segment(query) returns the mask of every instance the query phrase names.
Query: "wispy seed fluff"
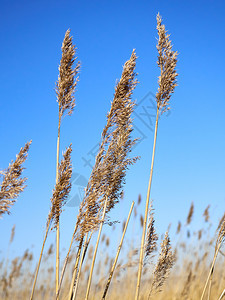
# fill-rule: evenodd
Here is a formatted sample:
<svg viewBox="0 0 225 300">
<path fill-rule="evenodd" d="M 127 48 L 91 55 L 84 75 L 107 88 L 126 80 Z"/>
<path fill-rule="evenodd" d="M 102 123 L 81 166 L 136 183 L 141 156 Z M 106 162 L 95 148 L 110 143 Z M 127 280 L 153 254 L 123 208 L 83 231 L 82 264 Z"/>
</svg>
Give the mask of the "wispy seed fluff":
<svg viewBox="0 0 225 300">
<path fill-rule="evenodd" d="M 169 101 L 172 93 L 173 93 L 175 88 L 177 84 L 176 78 L 178 75 L 175 69 L 177 62 L 177 57 L 178 53 L 173 51 L 172 50 L 172 44 L 171 46 L 170 36 L 167 32 L 164 25 L 162 24 L 162 20 L 160 15 L 158 13 L 157 18 L 158 44 L 157 45 L 158 55 L 158 59 L 157 63 L 160 68 L 161 73 L 158 79 L 158 85 L 159 83 L 158 91 L 156 95 L 157 105 L 162 114 L 163 113 L 171 108 L 169 106 Z"/>
<path fill-rule="evenodd" d="M 170 239 L 167 231 L 163 240 L 161 244 L 161 249 L 157 264 L 154 272 L 154 276 L 151 290 L 157 292 L 161 291 L 161 289 L 165 281 L 169 274 L 170 270 L 173 266 L 175 259 L 175 257 L 173 253 L 171 248 Z"/>
<path fill-rule="evenodd" d="M 78 80 L 78 74 L 80 67 L 80 62 L 77 62 L 75 68 L 73 69 L 74 62 L 78 59 L 75 56 L 75 52 L 76 48 L 73 44 L 73 40 L 70 34 L 70 30 L 68 29 L 65 35 L 62 46 L 62 56 L 59 68 L 59 73 L 58 80 L 56 84 L 57 101 L 59 105 L 59 117 L 63 117 L 62 116 L 67 109 L 68 111 L 68 115 L 71 115 L 74 109 L 75 105 L 75 99 L 74 94 Z"/>
<path fill-rule="evenodd" d="M 21 192 L 25 189 L 26 186 L 25 183 L 27 179 L 26 177 L 22 177 L 22 173 L 24 169 L 22 165 L 25 161 L 28 155 L 28 151 L 31 143 L 32 141 L 29 142 L 24 145 L 23 149 L 22 147 L 14 162 L 12 161 L 8 168 L 0 173 L 3 177 L 3 179 L 1 184 L 0 195 L 0 217 L 5 213 L 10 214 L 10 207 L 15 203 L 17 198 Z"/>
<path fill-rule="evenodd" d="M 135 104 L 131 99 L 132 94 L 137 82 L 135 78 L 136 56 L 135 51 L 133 51 L 131 57 L 124 65 L 122 75 L 115 89 L 114 99 L 113 99 L 110 110 L 107 116 L 107 123 L 103 131 L 101 141 L 93 170 L 90 177 L 85 193 L 85 195 L 80 207 L 80 212 L 78 216 L 79 230 L 78 239 L 83 237 L 89 231 L 97 228 L 100 220 L 101 214 L 106 197 L 107 197 L 107 208 L 106 212 L 108 213 L 113 206 L 118 202 L 122 194 L 121 188 L 125 181 L 126 171 L 129 165 L 134 163 L 138 158 L 128 158 L 127 155 L 131 150 L 136 141 L 131 138 L 132 129 L 132 124 L 131 113 L 133 112 Z"/>
<path fill-rule="evenodd" d="M 156 250 L 157 246 L 158 235 L 156 234 L 155 227 L 154 222 L 155 224 L 154 213 L 152 206 L 152 203 L 151 203 L 149 211 L 149 219 L 147 229 L 146 241 L 145 248 L 145 259 L 146 259 Z"/>
<path fill-rule="evenodd" d="M 54 228 L 55 228 L 57 224 L 60 214 L 61 214 L 63 205 L 65 204 L 70 192 L 71 188 L 72 165 L 71 158 L 72 146 L 71 148 L 71 144 L 66 150 L 59 166 L 59 173 L 58 182 L 57 182 L 53 191 L 53 195 L 51 199 L 51 204 L 52 202 L 49 218 L 54 221 L 53 229 Z"/>
</svg>

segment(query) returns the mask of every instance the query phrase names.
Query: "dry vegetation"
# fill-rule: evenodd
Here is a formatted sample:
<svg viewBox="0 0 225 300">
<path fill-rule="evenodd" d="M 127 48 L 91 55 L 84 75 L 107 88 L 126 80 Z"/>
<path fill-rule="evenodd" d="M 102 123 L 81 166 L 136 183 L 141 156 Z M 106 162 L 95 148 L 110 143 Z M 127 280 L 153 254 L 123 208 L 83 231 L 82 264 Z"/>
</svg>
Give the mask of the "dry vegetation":
<svg viewBox="0 0 225 300">
<path fill-rule="evenodd" d="M 159 116 L 169 109 L 171 96 L 177 84 L 177 74 L 176 70 L 177 52 L 173 52 L 170 38 L 162 22 L 160 15 L 157 15 L 158 49 L 158 64 L 160 71 L 156 96 L 157 109 L 152 159 L 148 189 L 144 212 L 140 212 L 141 195 L 136 205 L 132 204 L 126 220 L 121 224 L 122 234 L 115 257 L 110 255 L 109 247 L 113 234 L 107 236 L 101 234 L 103 226 L 110 223 L 110 210 L 120 202 L 123 196 L 123 189 L 127 170 L 137 161 L 138 157 L 130 158 L 130 153 L 136 142 L 132 137 L 132 115 L 135 105 L 132 95 L 137 83 L 135 70 L 137 57 L 134 49 L 130 58 L 124 65 L 121 77 L 117 84 L 99 147 L 95 162 L 79 211 L 71 242 L 64 262 L 60 260 L 59 219 L 71 189 L 72 166 L 71 161 L 72 145 L 67 148 L 60 162 L 60 131 L 63 115 L 72 115 L 75 105 L 74 93 L 77 86 L 80 66 L 75 55 L 76 51 L 69 29 L 66 33 L 62 46 L 62 57 L 59 68 L 59 75 L 56 87 L 56 93 L 59 110 L 58 135 L 56 153 L 56 182 L 51 201 L 51 206 L 47 219 L 46 230 L 38 262 L 34 258 L 31 250 L 26 250 L 22 257 L 15 257 L 11 262 L 7 257 L 0 262 L 0 299 L 7 299 L 107 299 L 222 299 L 224 294 L 225 280 L 224 272 L 225 260 L 222 248 L 225 236 L 225 216 L 221 218 L 216 232 L 212 237 L 209 209 L 208 205 L 203 213 L 204 227 L 194 232 L 190 230 L 194 211 L 194 202 L 188 211 L 186 222 L 178 223 L 176 234 L 177 244 L 172 246 L 168 229 L 161 239 L 155 227 L 154 209 L 152 201 L 149 208 Z M 10 208 L 24 189 L 26 178 L 22 177 L 23 169 L 22 165 L 26 160 L 31 141 L 20 150 L 17 157 L 1 175 L 0 206 L 0 217 L 10 213 Z M 135 227 L 142 231 L 141 245 L 136 245 L 126 237 L 126 232 L 131 216 Z M 45 244 L 51 228 L 56 234 L 56 246 L 51 245 L 48 250 L 44 251 Z M 8 248 L 12 247 L 15 231 L 13 226 Z M 100 248 L 105 249 L 100 259 L 96 256 Z M 97 232 L 97 241 L 93 244 L 92 237 Z M 130 246 L 123 248 L 123 243 Z"/>
</svg>

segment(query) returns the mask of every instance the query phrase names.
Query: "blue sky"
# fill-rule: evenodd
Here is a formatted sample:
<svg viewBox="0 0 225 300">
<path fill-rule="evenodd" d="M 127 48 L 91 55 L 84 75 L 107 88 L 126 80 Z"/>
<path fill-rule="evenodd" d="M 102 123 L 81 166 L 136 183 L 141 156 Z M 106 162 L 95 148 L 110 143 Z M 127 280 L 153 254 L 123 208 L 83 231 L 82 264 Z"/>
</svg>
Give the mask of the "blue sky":
<svg viewBox="0 0 225 300">
<path fill-rule="evenodd" d="M 111 215 L 113 220 L 123 221 L 127 216 L 132 199 L 136 201 L 139 193 L 145 198 L 150 168 L 153 141 L 154 109 L 153 96 L 157 89 L 157 78 L 159 71 L 156 62 L 157 58 L 156 43 L 156 16 L 159 11 L 171 36 L 174 49 L 179 53 L 177 69 L 179 74 L 177 87 L 171 99 L 171 113 L 160 118 L 151 197 L 154 201 L 157 230 L 161 233 L 167 229 L 168 224 L 172 223 L 171 232 L 175 231 L 178 221 L 185 221 L 191 202 L 195 203 L 194 224 L 198 230 L 202 223 L 202 213 L 206 206 L 210 204 L 211 221 L 216 225 L 224 211 L 225 149 L 225 94 L 224 89 L 225 1 L 62 1 L 1 1 L 0 22 L 1 47 L 0 52 L 1 69 L 0 76 L 0 121 L 1 129 L 0 168 L 4 169 L 28 140 L 33 140 L 26 165 L 27 187 L 13 208 L 10 216 L 4 216 L 0 223 L 2 256 L 6 252 L 12 226 L 16 223 L 16 234 L 13 249 L 14 255 L 20 254 L 31 245 L 35 255 L 39 253 L 55 180 L 56 146 L 58 111 L 54 89 L 58 74 L 58 67 L 61 56 L 61 45 L 66 30 L 70 27 L 77 49 L 77 55 L 81 63 L 81 73 L 76 95 L 76 106 L 73 115 L 63 120 L 61 135 L 61 151 L 72 142 L 73 146 L 72 156 L 74 173 L 79 174 L 80 186 L 73 184 L 72 196 L 79 195 L 80 189 L 89 177 L 91 169 L 84 164 L 84 159 L 93 159 L 90 152 L 99 142 L 113 95 L 116 80 L 120 78 L 123 65 L 135 47 L 138 58 L 137 67 L 139 83 L 133 95 L 138 104 L 134 116 L 134 136 L 143 138 L 133 151 L 133 155 L 140 155 L 141 159 L 128 171 L 124 199 Z M 61 219 L 61 248 L 67 248 L 74 227 L 78 207 L 66 206 Z M 49 243 L 55 240 L 55 234 L 51 233 Z M 144 212 L 144 200 L 138 210 Z M 140 231 L 136 231 L 135 238 L 140 239 Z M 128 237 L 134 233 L 130 229 Z"/>
</svg>

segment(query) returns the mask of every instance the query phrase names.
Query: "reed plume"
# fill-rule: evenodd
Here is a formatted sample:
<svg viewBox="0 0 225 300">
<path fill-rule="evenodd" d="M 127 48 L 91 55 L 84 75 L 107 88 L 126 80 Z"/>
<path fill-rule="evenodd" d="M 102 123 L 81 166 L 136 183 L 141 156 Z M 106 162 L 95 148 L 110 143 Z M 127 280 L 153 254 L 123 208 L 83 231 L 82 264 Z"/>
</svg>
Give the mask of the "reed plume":
<svg viewBox="0 0 225 300">
<path fill-rule="evenodd" d="M 52 206 L 48 216 L 45 236 L 42 247 L 36 272 L 30 299 L 32 299 L 36 283 L 38 273 L 43 252 L 44 247 L 52 220 L 54 217 L 54 226 L 56 229 L 56 294 L 57 296 L 59 285 L 59 217 L 61 212 L 61 208 L 65 201 L 67 197 L 67 193 L 62 194 L 65 190 L 60 190 L 60 183 L 58 183 L 60 176 L 64 174 L 63 169 L 60 169 L 59 164 L 60 136 L 61 123 L 63 115 L 67 114 L 71 115 L 74 109 L 75 105 L 75 97 L 74 95 L 78 80 L 78 75 L 80 68 L 80 62 L 76 62 L 77 61 L 77 57 L 75 57 L 76 49 L 73 43 L 73 39 L 70 35 L 70 30 L 67 30 L 62 44 L 62 56 L 59 67 L 59 73 L 58 80 L 56 83 L 56 91 L 58 106 L 58 131 L 57 140 L 56 163 L 56 186 L 53 195 L 52 202 Z M 69 188 L 68 183 L 66 177 L 62 180 L 66 180 L 63 184 L 67 185 L 68 192 Z M 70 156 L 71 150 L 68 149 L 67 156 L 67 161 Z M 75 61 L 77 65 L 74 67 Z M 59 175 L 61 171 L 63 174 Z M 70 168 L 68 165 L 68 171 Z M 63 162 L 66 164 L 66 161 Z"/>
<path fill-rule="evenodd" d="M 71 188 L 72 165 L 71 158 L 72 146 L 71 148 L 71 144 L 66 150 L 64 154 L 63 153 L 63 158 L 59 166 L 59 170 L 58 171 L 59 175 L 58 180 L 53 191 L 53 195 L 51 199 L 51 204 L 52 202 L 50 217 L 51 217 L 53 222 L 54 222 L 53 227 L 54 229 L 55 227 L 56 229 L 59 218 L 60 214 L 61 214 L 63 205 L 65 204 L 70 192 Z"/>
<path fill-rule="evenodd" d="M 205 222 L 208 222 L 210 218 L 209 211 L 210 205 L 208 205 L 205 209 L 203 213 L 203 215 Z"/>
<path fill-rule="evenodd" d="M 76 231 L 77 241 L 83 239 L 85 235 L 91 231 L 96 229 L 104 223 L 105 215 L 118 202 L 122 193 L 121 189 L 125 179 L 126 170 L 130 164 L 133 164 L 137 158 L 130 159 L 126 157 L 130 151 L 136 140 L 132 140 L 130 136 L 132 129 L 132 121 L 130 116 L 133 111 L 135 103 L 130 99 L 137 82 L 135 78 L 136 55 L 133 51 L 130 59 L 124 65 L 122 76 L 116 87 L 114 97 L 110 111 L 107 116 L 107 123 L 103 131 L 98 153 L 96 157 L 95 164 L 85 191 L 85 195 L 81 204 L 72 240 Z M 91 273 L 89 279 L 89 289 L 90 287 Z M 95 251 L 94 258 L 97 253 Z"/>
<path fill-rule="evenodd" d="M 102 143 L 103 147 L 100 146 L 100 154 L 102 151 L 103 156 L 99 166 L 99 174 L 95 174 L 101 179 L 101 196 L 98 203 L 101 212 L 100 226 L 91 268 L 85 300 L 88 300 L 93 270 L 103 223 L 107 214 L 120 199 L 122 186 L 125 182 L 126 169 L 135 162 L 139 158 L 129 158 L 127 157 L 136 141 L 131 138 L 131 134 L 133 130 L 131 115 L 134 109 L 135 103 L 131 99 L 132 94 L 137 82 L 135 78 L 136 74 L 134 71 L 136 66 L 136 55 L 134 49 L 131 56 L 124 66 L 121 78 L 116 87 L 113 102 L 112 102 L 110 111 L 107 116 L 107 124 L 103 131 L 102 138 Z"/>
<path fill-rule="evenodd" d="M 157 19 L 158 43 L 156 47 L 158 51 L 158 59 L 157 63 L 160 68 L 161 73 L 158 79 L 158 85 L 159 83 L 158 91 L 156 95 L 157 106 L 162 113 L 170 109 L 169 105 L 169 101 L 174 90 L 177 85 L 177 81 L 176 79 L 178 75 L 176 71 L 177 57 L 177 52 L 172 51 L 172 47 L 169 34 L 167 34 L 165 27 L 162 23 L 161 17 L 158 12 Z"/>
<path fill-rule="evenodd" d="M 68 259 L 74 237 L 79 241 L 83 240 L 85 235 L 93 230 L 97 230 L 100 224 L 99 239 L 101 232 L 101 228 L 105 219 L 105 215 L 110 211 L 123 195 L 122 186 L 125 182 L 126 169 L 139 158 L 126 158 L 136 141 L 136 139 L 133 140 L 130 136 L 133 130 L 132 125 L 131 113 L 133 112 L 135 104 L 131 99 L 133 91 L 137 83 L 135 70 L 136 64 L 136 55 L 134 49 L 131 56 L 124 66 L 122 76 L 115 89 L 114 98 L 109 112 L 107 115 L 107 122 L 102 134 L 101 140 L 98 153 L 96 157 L 95 164 L 88 182 L 83 200 L 80 206 L 76 224 L 64 265 L 60 281 L 60 285 Z M 90 288 L 90 283 L 93 269 L 93 265 L 89 278 L 88 291 Z M 74 273 L 71 285 L 74 285 L 73 281 L 76 277 Z M 73 289 L 72 286 L 69 298 L 71 298 Z M 96 250 L 97 248 L 98 242 L 96 242 Z M 95 251 L 94 257 L 97 255 Z"/>
<path fill-rule="evenodd" d="M 155 224 L 154 213 L 152 206 L 152 203 L 151 203 L 149 211 L 149 219 L 148 223 L 146 240 L 145 249 L 145 259 L 147 259 L 152 253 L 152 252 L 156 250 L 157 246 L 158 235 L 156 234 L 155 227 L 154 222 Z"/>
<path fill-rule="evenodd" d="M 27 179 L 26 177 L 22 177 L 22 173 L 25 168 L 21 165 L 26 161 L 28 154 L 29 148 L 31 144 L 32 141 L 28 142 L 27 142 L 23 148 L 21 148 L 19 153 L 16 157 L 16 160 L 11 162 L 9 165 L 7 169 L 1 172 L 1 176 L 3 176 L 0 192 L 0 219 L 4 213 L 9 214 L 10 214 L 10 210 L 11 206 L 15 203 L 20 193 L 24 190 L 26 186 L 25 183 Z"/>
<path fill-rule="evenodd" d="M 101 141 L 93 170 L 88 183 L 83 201 L 80 207 L 80 212 L 78 216 L 79 228 L 78 239 L 93 229 L 98 227 L 100 221 L 99 210 L 103 210 L 106 194 L 108 198 L 106 212 L 108 213 L 119 200 L 122 194 L 121 188 L 125 181 L 126 170 L 130 164 L 133 164 L 137 158 L 127 158 L 128 154 L 131 150 L 136 141 L 131 139 L 132 125 L 131 113 L 133 112 L 135 103 L 131 99 L 132 93 L 138 81 L 135 79 L 136 73 L 134 72 L 136 64 L 136 55 L 133 50 L 130 60 L 127 61 L 124 66 L 122 76 L 116 87 L 113 101 L 109 112 L 107 116 L 107 123 L 103 131 Z"/>
<path fill-rule="evenodd" d="M 61 120 L 64 114 L 71 115 L 74 109 L 75 105 L 75 99 L 74 95 L 78 80 L 78 73 L 80 68 L 80 64 L 78 61 L 73 69 L 74 64 L 77 59 L 75 56 L 75 47 L 73 44 L 73 39 L 70 35 L 70 30 L 67 30 L 62 44 L 62 57 L 60 63 L 58 80 L 56 84 L 56 88 L 57 100 L 59 107 L 58 118 L 58 132 L 57 143 L 56 166 L 56 184 L 58 183 L 58 179 L 59 175 L 58 172 L 59 158 L 60 138 Z M 58 290 L 59 284 L 59 265 L 60 261 L 59 254 L 59 214 L 55 220 L 56 232 L 56 295 Z"/>
<path fill-rule="evenodd" d="M 71 153 L 72 151 L 71 144 L 66 150 L 64 154 L 60 164 L 58 168 L 58 172 L 59 176 L 58 180 L 53 191 L 53 195 L 51 199 L 51 206 L 47 221 L 45 235 L 38 263 L 35 274 L 30 300 L 34 299 L 33 298 L 34 293 L 38 274 L 42 257 L 45 244 L 51 224 L 52 224 L 53 221 L 53 227 L 51 228 L 56 228 L 57 224 L 58 217 L 62 210 L 62 207 L 65 203 L 71 189 L 71 184 L 70 182 L 72 174 Z"/>
<path fill-rule="evenodd" d="M 193 201 L 191 204 L 187 218 L 186 224 L 189 225 L 191 222 L 193 217 L 194 211 L 194 206 Z"/>
<path fill-rule="evenodd" d="M 171 249 L 170 239 L 167 231 L 163 240 L 161 244 L 161 251 L 155 268 L 153 280 L 150 292 L 148 299 L 150 298 L 152 291 L 158 292 L 162 290 L 161 289 L 163 285 L 169 274 L 170 270 L 173 266 L 175 259 L 175 257 Z"/>
<path fill-rule="evenodd" d="M 158 59 L 157 63 L 160 69 L 160 75 L 158 79 L 158 84 L 159 86 L 156 95 L 157 110 L 154 137 L 152 157 L 151 167 L 148 187 L 143 228 L 141 244 L 139 261 L 139 265 L 135 298 L 135 300 L 138 300 L 139 296 L 140 287 L 141 281 L 141 277 L 143 265 L 144 251 L 145 238 L 149 205 L 151 186 L 153 174 L 155 151 L 157 135 L 159 115 L 162 114 L 170 109 L 169 105 L 170 105 L 169 101 L 174 90 L 177 85 L 177 81 L 176 79 L 178 75 L 176 71 L 177 57 L 177 52 L 172 51 L 172 44 L 171 46 L 170 36 L 167 32 L 162 22 L 161 16 L 158 13 L 157 20 L 158 42 L 156 47 L 158 51 Z"/>
<path fill-rule="evenodd" d="M 74 109 L 75 105 L 75 99 L 74 95 L 78 80 L 78 74 L 80 67 L 80 62 L 77 62 L 75 68 L 72 67 L 77 59 L 75 56 L 75 52 L 76 48 L 73 44 L 73 39 L 70 35 L 70 31 L 69 28 L 66 32 L 62 45 L 62 56 L 59 68 L 59 73 L 58 80 L 56 84 L 56 88 L 57 100 L 59 107 L 59 117 L 60 119 L 67 110 L 69 115 L 71 115 Z"/>
</svg>

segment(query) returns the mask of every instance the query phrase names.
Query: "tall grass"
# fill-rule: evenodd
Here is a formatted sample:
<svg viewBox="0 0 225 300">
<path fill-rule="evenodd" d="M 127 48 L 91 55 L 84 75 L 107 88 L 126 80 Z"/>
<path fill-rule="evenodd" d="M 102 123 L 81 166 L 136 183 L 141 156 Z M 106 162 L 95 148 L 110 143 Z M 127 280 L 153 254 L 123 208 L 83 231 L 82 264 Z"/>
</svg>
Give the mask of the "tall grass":
<svg viewBox="0 0 225 300">
<path fill-rule="evenodd" d="M 147 195 L 145 211 L 144 219 L 143 224 L 143 230 L 141 243 L 138 274 L 136 291 L 135 300 L 139 300 L 139 294 L 141 282 L 141 277 L 143 265 L 145 239 L 147 222 L 149 205 L 153 173 L 155 155 L 158 127 L 159 115 L 162 114 L 170 109 L 169 105 L 169 101 L 174 90 L 177 84 L 176 78 L 178 74 L 177 74 L 175 69 L 177 61 L 177 52 L 172 51 L 172 45 L 164 25 L 162 25 L 162 20 L 159 14 L 157 16 L 158 43 L 156 47 L 158 51 L 158 60 L 157 62 L 160 69 L 160 75 L 158 81 L 159 86 L 156 95 L 157 110 L 156 117 L 154 137 L 152 157 L 150 173 Z"/>
<path fill-rule="evenodd" d="M 132 113 L 135 107 L 135 102 L 132 97 L 137 84 L 136 63 L 137 57 L 134 50 L 123 67 L 122 75 L 115 88 L 113 99 L 102 134 L 98 153 L 80 206 L 71 240 L 60 276 L 60 217 L 71 190 L 72 162 L 72 144 L 64 151 L 60 162 L 60 144 L 62 119 L 66 115 L 71 115 L 75 106 L 75 94 L 80 66 L 75 55 L 76 50 L 69 29 L 65 35 L 62 46 L 62 56 L 59 68 L 59 76 L 56 85 L 56 91 L 58 106 L 58 128 L 56 152 L 56 181 L 51 200 L 51 206 L 47 219 L 45 235 L 37 265 L 30 250 L 25 250 L 23 257 L 15 257 L 10 262 L 8 257 L 0 263 L 0 299 L 66 299 L 70 300 L 81 299 L 174 299 L 204 299 L 208 287 L 207 299 L 223 299 L 225 292 L 224 259 L 225 255 L 222 250 L 225 236 L 225 215 L 221 219 L 217 231 L 209 243 L 210 229 L 200 228 L 196 234 L 187 228 L 194 217 L 194 203 L 192 203 L 184 226 L 179 222 L 176 230 L 177 244 L 173 251 L 169 232 L 170 226 L 159 242 L 160 233 L 156 231 L 153 204 L 149 207 L 154 165 L 158 127 L 160 116 L 170 109 L 170 98 L 177 84 L 177 53 L 172 50 L 171 40 L 158 13 L 157 18 L 158 41 L 157 46 L 160 75 L 158 81 L 158 90 L 155 97 L 157 108 L 151 166 L 144 214 L 140 211 L 142 198 L 139 194 L 136 206 L 133 201 L 126 221 L 122 225 L 122 236 L 115 256 L 110 254 L 109 245 L 113 236 L 101 236 L 105 224 L 110 225 L 110 212 L 124 197 L 123 189 L 128 168 L 136 162 L 139 157 L 130 158 L 130 154 L 137 140 L 132 137 L 133 129 Z M 20 151 L 15 161 L 13 160 L 7 169 L 1 172 L 0 207 L 0 217 L 9 213 L 16 200 L 25 187 L 26 178 L 22 176 L 25 162 L 31 142 L 29 142 Z M 126 233 L 134 207 L 134 227 L 142 236 L 140 248 L 127 238 Z M 56 245 L 50 247 L 45 255 L 44 248 L 50 229 L 56 229 Z M 202 214 L 206 225 L 210 222 L 209 205 Z M 13 226 L 8 248 L 12 246 L 15 230 Z M 195 240 L 196 249 L 189 240 L 191 234 Z M 101 257 L 97 256 L 100 245 L 103 250 Z M 92 236 L 98 231 L 97 240 L 93 242 Z M 56 250 L 56 260 L 54 265 L 52 254 Z M 210 256 L 215 243 L 213 258 Z M 187 237 L 181 238 L 185 230 Z M 216 267 L 216 261 L 222 262 Z M 37 285 L 38 274 L 41 276 Z"/>
</svg>

